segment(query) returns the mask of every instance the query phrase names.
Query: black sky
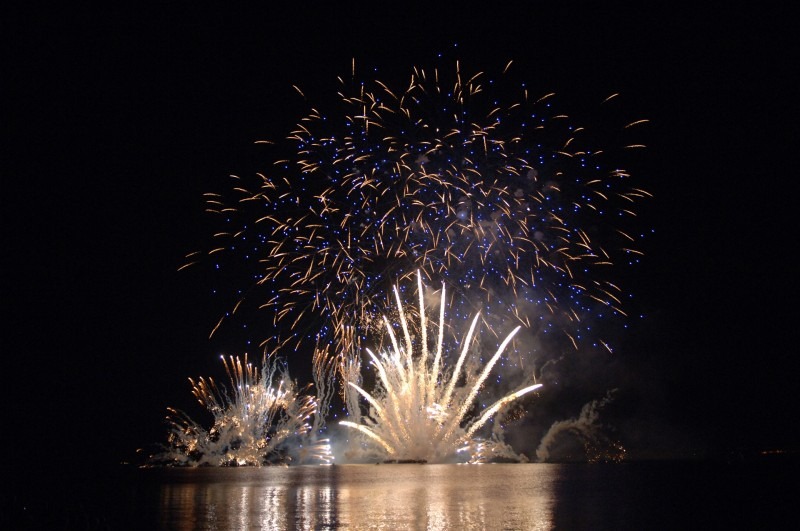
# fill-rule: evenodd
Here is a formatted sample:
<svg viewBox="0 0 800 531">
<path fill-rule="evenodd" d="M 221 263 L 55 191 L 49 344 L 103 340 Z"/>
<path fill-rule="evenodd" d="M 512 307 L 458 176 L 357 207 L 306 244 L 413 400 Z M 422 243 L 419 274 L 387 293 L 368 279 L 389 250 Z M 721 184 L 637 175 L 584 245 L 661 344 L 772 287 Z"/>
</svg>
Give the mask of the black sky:
<svg viewBox="0 0 800 531">
<path fill-rule="evenodd" d="M 497 68 L 512 59 L 535 88 L 560 94 L 565 106 L 588 107 L 614 91 L 621 93 L 632 110 L 650 119 L 640 171 L 655 199 L 646 211 L 657 235 L 644 244 L 647 256 L 629 286 L 648 318 L 629 341 L 628 374 L 652 390 L 642 441 L 666 455 L 671 445 L 718 453 L 800 447 L 795 420 L 795 346 L 790 340 L 796 319 L 795 197 L 798 102 L 793 78 L 798 56 L 785 8 L 755 7 L 735 11 L 642 4 L 555 2 L 501 9 L 458 4 L 378 13 L 374 3 L 319 7 L 203 7 L 182 2 L 150 7 L 132 3 L 95 9 L 70 7 L 20 9 L 5 18 L 3 193 L 3 342 L 7 410 L 4 440 L 22 459 L 114 462 L 130 458 L 137 447 L 163 440 L 165 407 L 190 404 L 187 376 L 218 375 L 222 365 L 206 335 L 223 308 L 212 307 L 202 273 L 177 273 L 183 255 L 210 237 L 200 194 L 226 186 L 226 175 L 259 170 L 254 140 L 282 137 L 306 109 L 291 84 L 324 91 L 352 62 L 379 67 L 376 77 L 406 76 L 412 66 L 432 61 L 438 51 L 448 51 L 476 69 Z"/>
</svg>

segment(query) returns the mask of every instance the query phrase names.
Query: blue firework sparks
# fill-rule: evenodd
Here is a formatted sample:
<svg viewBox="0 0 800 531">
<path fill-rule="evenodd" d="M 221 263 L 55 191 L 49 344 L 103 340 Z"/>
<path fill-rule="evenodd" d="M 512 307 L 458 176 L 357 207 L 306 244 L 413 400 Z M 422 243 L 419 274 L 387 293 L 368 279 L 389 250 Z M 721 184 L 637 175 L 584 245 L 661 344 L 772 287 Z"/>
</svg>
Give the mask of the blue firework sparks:
<svg viewBox="0 0 800 531">
<path fill-rule="evenodd" d="M 311 108 L 285 140 L 273 148 L 284 152 L 269 170 L 252 180 L 235 177 L 229 194 L 207 194 L 209 209 L 224 220 L 209 258 L 248 270 L 250 284 L 225 316 L 229 317 L 247 303 L 256 305 L 272 319 L 258 340 L 267 351 L 310 344 L 325 352 L 337 353 L 357 348 L 385 307 L 390 286 L 421 271 L 430 285 L 445 283 L 455 302 L 450 307 L 455 316 L 492 315 L 492 306 L 500 303 L 536 334 L 547 335 L 579 349 L 582 344 L 605 345 L 588 326 L 595 318 L 624 317 L 623 292 L 613 278 L 615 266 L 637 261 L 635 219 L 640 203 L 650 195 L 600 147 L 588 147 L 592 135 L 554 107 L 554 94 L 532 95 L 524 84 L 507 82 L 509 63 L 495 79 L 483 73 L 465 74 L 458 62 L 447 67 L 412 68 L 407 84 L 395 87 L 378 80 L 360 81 L 355 74 L 341 81 L 337 101 L 324 111 Z M 638 119 L 623 126 L 626 130 L 647 121 Z M 615 95 L 602 104 L 614 104 Z M 637 143 L 617 147 L 638 148 Z"/>
</svg>

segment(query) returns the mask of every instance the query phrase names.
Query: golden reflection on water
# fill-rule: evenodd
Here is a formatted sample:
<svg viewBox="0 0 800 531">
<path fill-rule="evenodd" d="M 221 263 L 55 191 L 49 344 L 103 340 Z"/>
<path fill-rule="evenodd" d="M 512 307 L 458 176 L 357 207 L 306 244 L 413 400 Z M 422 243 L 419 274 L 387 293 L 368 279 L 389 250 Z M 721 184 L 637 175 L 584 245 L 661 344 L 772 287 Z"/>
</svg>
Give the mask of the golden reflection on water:
<svg viewBox="0 0 800 531">
<path fill-rule="evenodd" d="M 541 464 L 444 465 L 391 464 L 387 465 L 304 466 L 295 467 L 178 469 L 171 472 L 161 486 L 159 511 L 161 525 L 166 528 L 180 530 L 209 529 L 428 529 L 433 530 L 456 529 L 552 529 L 554 496 L 553 488 L 559 465 Z"/>
</svg>

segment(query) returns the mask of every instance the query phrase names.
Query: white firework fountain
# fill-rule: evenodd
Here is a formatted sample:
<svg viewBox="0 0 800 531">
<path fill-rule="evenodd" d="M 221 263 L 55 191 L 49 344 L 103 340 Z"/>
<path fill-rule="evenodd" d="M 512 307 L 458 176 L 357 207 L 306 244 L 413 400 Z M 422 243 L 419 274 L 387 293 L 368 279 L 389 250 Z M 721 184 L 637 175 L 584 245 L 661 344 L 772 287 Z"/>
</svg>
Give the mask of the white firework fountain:
<svg viewBox="0 0 800 531">
<path fill-rule="evenodd" d="M 425 313 L 424 293 L 421 276 L 418 271 L 419 322 L 413 338 L 397 286 L 394 291 L 404 342 L 399 340 L 387 318 L 383 317 L 390 347 L 381 349 L 378 354 L 366 349 L 377 374 L 375 390 L 371 393 L 362 388 L 351 376 L 345 383 L 367 402 L 368 412 L 348 411 L 355 421 L 343 421 L 339 423 L 362 434 L 359 451 L 362 458 L 390 462 L 483 462 L 498 459 L 526 460 L 525 456 L 517 455 L 502 439 L 502 432 L 496 429 L 489 438 L 481 438 L 478 433 L 496 414 L 513 401 L 540 388 L 541 384 L 528 385 L 506 395 L 477 413 L 475 402 L 492 370 L 521 327 L 517 327 L 501 342 L 494 355 L 483 365 L 474 351 L 474 338 L 480 315 L 474 317 L 451 370 L 447 363 L 455 353 L 443 352 L 445 320 L 445 289 L 441 290 L 438 333 L 433 352 L 429 347 L 429 331 L 436 333 L 436 328 L 430 329 Z"/>
</svg>

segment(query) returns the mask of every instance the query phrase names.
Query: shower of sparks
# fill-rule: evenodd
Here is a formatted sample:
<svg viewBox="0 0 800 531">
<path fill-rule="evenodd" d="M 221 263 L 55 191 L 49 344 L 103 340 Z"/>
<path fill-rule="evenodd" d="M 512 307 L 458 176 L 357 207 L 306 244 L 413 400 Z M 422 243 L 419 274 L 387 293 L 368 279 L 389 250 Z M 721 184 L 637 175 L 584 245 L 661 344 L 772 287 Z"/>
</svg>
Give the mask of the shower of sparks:
<svg viewBox="0 0 800 531">
<path fill-rule="evenodd" d="M 222 358 L 232 386 L 230 391 L 216 384 L 213 379 L 200 377 L 196 382 L 190 378 L 193 396 L 213 415 L 213 425 L 209 431 L 182 412 L 171 408 L 167 419 L 170 425 L 167 448 L 151 458 L 151 463 L 172 466 L 259 466 L 271 464 L 308 463 L 330 463 L 331 457 L 328 440 L 315 439 L 309 420 L 318 412 L 313 397 L 301 394 L 287 373 L 275 359 L 265 359 L 261 370 L 246 361 L 231 356 L 229 360 Z"/>
<path fill-rule="evenodd" d="M 475 402 L 493 368 L 520 327 L 516 328 L 504 338 L 492 357 L 483 364 L 476 355 L 474 338 L 480 315 L 474 316 L 453 368 L 448 367 L 454 353 L 443 351 L 445 320 L 445 287 L 441 293 L 438 332 L 435 339 L 433 352 L 429 350 L 428 332 L 437 333 L 437 327 L 430 327 L 425 312 L 426 306 L 422 278 L 418 273 L 417 280 L 419 321 L 413 338 L 398 289 L 394 289 L 400 323 L 394 328 L 384 316 L 385 328 L 391 347 L 380 351 L 377 355 L 367 348 L 367 352 L 378 375 L 375 392 L 369 393 L 352 380 L 345 382 L 368 403 L 368 413 L 362 416 L 360 410 L 350 412 L 357 421 L 341 421 L 340 425 L 356 430 L 365 436 L 363 454 L 389 461 L 446 462 L 478 462 L 500 457 L 516 457 L 497 432 L 491 439 L 480 439 L 476 435 L 501 409 L 521 397 L 540 388 L 541 384 L 528 385 L 505 396 L 474 415 Z M 394 332 L 399 329 L 403 331 L 400 339 Z"/>
<path fill-rule="evenodd" d="M 260 346 L 270 353 L 314 347 L 318 361 L 361 348 L 363 340 L 381 327 L 381 294 L 388 293 L 391 283 L 421 271 L 428 282 L 444 283 L 452 295 L 451 312 L 460 318 L 482 310 L 484 317 L 492 316 L 494 303 L 510 309 L 515 319 L 532 333 L 578 348 L 585 345 L 611 349 L 591 326 L 597 319 L 624 317 L 624 294 L 609 272 L 618 264 L 637 262 L 641 253 L 635 247 L 641 236 L 632 230 L 640 201 L 650 195 L 611 159 L 616 155 L 592 144 L 591 133 L 554 108 L 555 94 L 532 95 L 523 83 L 505 87 L 510 62 L 496 79 L 481 73 L 467 74 L 457 62 L 451 67 L 413 68 L 406 84 L 395 88 L 379 80 L 359 81 L 355 75 L 341 82 L 338 98 L 328 111 L 312 109 L 283 142 L 264 149 L 278 149 L 273 168 L 250 181 L 234 175 L 230 194 L 206 194 L 208 210 L 219 215 L 223 225 L 209 251 L 192 253 L 186 266 L 209 259 L 224 274 L 229 267 L 249 274 L 211 335 L 245 308 L 266 310 L 269 319 L 259 323 Z M 637 127 L 648 120 L 635 120 L 612 135 Z M 621 142 L 620 148 L 640 148 L 641 144 Z M 601 106 L 612 106 L 619 99 L 612 95 Z"/>
</svg>

